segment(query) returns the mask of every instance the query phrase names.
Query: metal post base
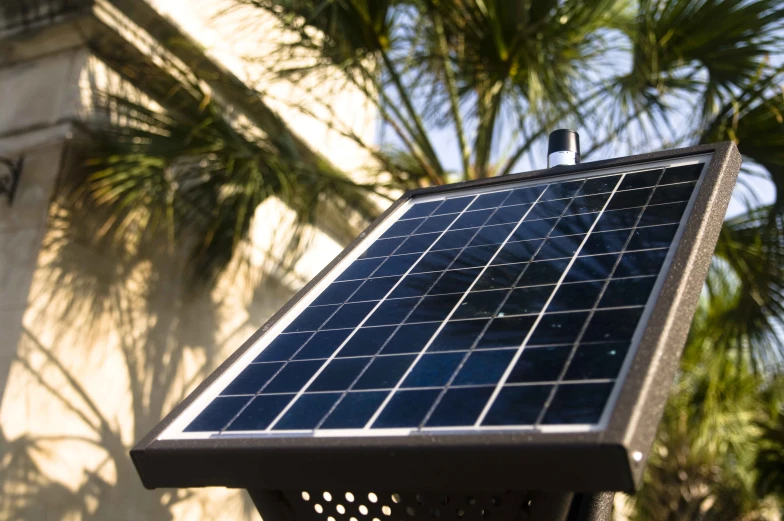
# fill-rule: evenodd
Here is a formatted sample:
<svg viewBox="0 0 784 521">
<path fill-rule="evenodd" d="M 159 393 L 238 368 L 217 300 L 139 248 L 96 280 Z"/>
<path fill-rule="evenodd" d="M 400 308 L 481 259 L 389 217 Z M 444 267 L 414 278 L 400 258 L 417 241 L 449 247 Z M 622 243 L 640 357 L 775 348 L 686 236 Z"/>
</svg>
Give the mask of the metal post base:
<svg viewBox="0 0 784 521">
<path fill-rule="evenodd" d="M 433 521 L 437 519 L 461 521 L 611 521 L 614 493 L 585 494 L 505 491 L 500 493 L 477 492 L 473 493 L 433 491 L 374 492 L 356 491 L 288 491 L 248 490 L 249 494 L 264 521 Z"/>
</svg>

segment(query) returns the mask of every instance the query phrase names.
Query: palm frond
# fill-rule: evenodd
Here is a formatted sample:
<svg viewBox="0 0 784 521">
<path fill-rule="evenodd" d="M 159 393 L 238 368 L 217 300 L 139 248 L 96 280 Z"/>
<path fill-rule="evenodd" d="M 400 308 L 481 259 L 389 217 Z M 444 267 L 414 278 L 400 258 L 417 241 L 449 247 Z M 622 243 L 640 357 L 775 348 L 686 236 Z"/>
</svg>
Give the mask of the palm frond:
<svg viewBox="0 0 784 521">
<path fill-rule="evenodd" d="M 635 23 L 627 27 L 627 35 L 633 43 L 633 62 L 631 72 L 621 79 L 630 93 L 659 96 L 665 93 L 682 91 L 699 92 L 702 99 L 699 115 L 704 118 L 712 116 L 722 102 L 737 88 L 741 88 L 757 75 L 767 56 L 778 51 L 781 44 L 781 30 L 784 11 L 777 0 L 761 0 L 753 2 L 742 0 L 708 0 L 700 1 L 644 0 L 639 2 Z"/>
<path fill-rule="evenodd" d="M 196 85 L 192 89 L 202 95 L 199 106 L 190 105 L 158 110 L 124 97 L 105 95 L 98 101 L 104 109 L 122 118 L 122 127 L 110 121 L 95 129 L 95 136 L 100 140 L 102 152 L 88 163 L 89 168 L 71 178 L 72 194 L 81 204 L 111 214 L 96 239 L 109 239 L 119 250 L 123 244 L 163 237 L 171 247 L 184 247 L 192 252 L 188 269 L 194 280 L 209 281 L 225 268 L 246 238 L 257 207 L 268 198 L 277 198 L 295 211 L 298 225 L 294 227 L 290 240 L 297 242 L 304 224 L 316 224 L 320 209 L 332 205 L 350 215 L 358 210 L 368 219 L 374 216 L 366 200 L 373 188 L 355 184 L 324 161 L 315 163 L 292 157 L 254 129 L 227 118 L 223 105 Z"/>
</svg>

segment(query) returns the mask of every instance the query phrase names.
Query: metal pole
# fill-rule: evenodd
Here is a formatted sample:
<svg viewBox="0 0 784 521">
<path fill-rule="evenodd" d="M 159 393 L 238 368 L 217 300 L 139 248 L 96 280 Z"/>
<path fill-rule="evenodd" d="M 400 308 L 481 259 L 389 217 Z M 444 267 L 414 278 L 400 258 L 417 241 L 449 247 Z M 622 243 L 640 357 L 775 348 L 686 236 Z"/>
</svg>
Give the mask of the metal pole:
<svg viewBox="0 0 784 521">
<path fill-rule="evenodd" d="M 600 492 L 602 493 L 584 494 L 577 494 L 573 501 L 572 510 L 568 521 L 611 521 L 612 519 L 614 496 L 614 492 Z"/>
</svg>

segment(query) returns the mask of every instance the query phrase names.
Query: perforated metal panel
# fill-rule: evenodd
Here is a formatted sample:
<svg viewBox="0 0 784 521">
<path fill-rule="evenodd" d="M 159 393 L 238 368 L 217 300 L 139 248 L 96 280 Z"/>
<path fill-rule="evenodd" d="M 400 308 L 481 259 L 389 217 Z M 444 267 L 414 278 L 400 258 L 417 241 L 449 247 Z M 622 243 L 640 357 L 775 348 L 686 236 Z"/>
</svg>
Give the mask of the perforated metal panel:
<svg viewBox="0 0 784 521">
<path fill-rule="evenodd" d="M 290 513 L 297 521 L 415 521 L 452 520 L 470 521 L 493 520 L 526 520 L 532 495 L 526 492 L 507 491 L 499 493 L 477 492 L 472 493 L 458 492 L 368 492 L 334 490 L 330 491 L 284 491 L 279 498 L 284 504 L 283 508 L 290 509 Z"/>
</svg>

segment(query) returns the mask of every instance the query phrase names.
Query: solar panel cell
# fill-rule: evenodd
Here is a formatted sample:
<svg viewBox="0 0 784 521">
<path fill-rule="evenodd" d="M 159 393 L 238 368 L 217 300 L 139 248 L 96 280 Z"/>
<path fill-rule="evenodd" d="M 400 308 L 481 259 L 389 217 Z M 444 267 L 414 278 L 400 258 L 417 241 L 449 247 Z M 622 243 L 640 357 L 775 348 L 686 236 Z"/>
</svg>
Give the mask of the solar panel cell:
<svg viewBox="0 0 784 521">
<path fill-rule="evenodd" d="M 249 401 L 249 397 L 245 396 L 234 396 L 232 397 L 218 397 L 208 405 L 204 409 L 183 431 L 187 432 L 212 431 L 220 431 Z"/>
<path fill-rule="evenodd" d="M 437 232 L 435 233 L 429 233 L 421 235 L 413 235 L 407 238 L 394 252 L 397 254 L 420 253 L 426 251 L 433 243 L 436 238 L 441 234 Z"/>
<path fill-rule="evenodd" d="M 387 392 L 349 392 L 341 399 L 320 426 L 321 429 L 358 429 L 364 427 L 389 393 Z"/>
<path fill-rule="evenodd" d="M 426 220 L 423 218 L 416 219 L 413 219 L 396 222 L 383 234 L 381 238 L 406 237 L 420 227 L 420 225 Z"/>
<path fill-rule="evenodd" d="M 445 325 L 427 349 L 428 352 L 459 350 L 467 350 L 471 348 L 484 330 L 488 323 L 488 320 L 450 320 Z"/>
<path fill-rule="evenodd" d="M 614 175 L 616 176 L 605 176 L 589 179 L 586 180 L 581 188 L 577 193 L 577 195 L 586 195 L 612 192 L 620 180 L 620 176 Z"/>
<path fill-rule="evenodd" d="M 508 290 L 492 290 L 490 291 L 481 291 L 468 293 L 454 314 L 454 318 L 459 319 L 482 318 L 494 315 L 504 297 L 508 292 Z"/>
<path fill-rule="evenodd" d="M 507 191 L 495 192 L 479 195 L 468 208 L 470 210 L 475 210 L 489 208 L 494 209 L 504 204 L 505 200 L 510 196 L 511 191 Z"/>
<path fill-rule="evenodd" d="M 449 249 L 445 250 L 431 251 L 425 254 L 417 264 L 413 268 L 412 273 L 428 272 L 433 271 L 442 271 L 448 268 L 455 259 L 461 252 L 461 249 Z"/>
<path fill-rule="evenodd" d="M 500 317 L 492 320 L 476 347 L 478 349 L 482 349 L 512 347 L 519 347 L 535 323 L 535 317 L 531 316 L 521 316 L 519 317 Z"/>
<path fill-rule="evenodd" d="M 446 232 L 440 237 L 433 247 L 433 249 L 445 249 L 462 248 L 468 244 L 474 237 L 478 229 L 471 228 L 473 229 L 466 229 Z"/>
<path fill-rule="evenodd" d="M 649 170 L 627 174 L 619 187 L 619 191 L 655 186 L 663 171 L 662 169 L 652 169 L 654 170 Z"/>
<path fill-rule="evenodd" d="M 256 363 L 248 365 L 220 394 L 223 395 L 252 395 L 257 393 L 284 365 L 281 361 L 277 363 Z"/>
<path fill-rule="evenodd" d="M 524 266 L 525 270 L 516 285 L 521 286 L 537 285 L 555 283 L 559 280 L 569 263 L 569 259 L 557 259 L 559 260 L 540 261 L 536 261 Z"/>
<path fill-rule="evenodd" d="M 571 351 L 571 346 L 555 346 L 551 347 L 541 347 L 525 349 L 517 362 L 514 366 L 507 380 L 508 383 L 523 383 L 556 381 L 562 372 Z"/>
<path fill-rule="evenodd" d="M 379 258 L 375 258 L 359 260 L 352 263 L 336 280 L 338 281 L 364 279 L 372 274 L 385 260 L 384 256 Z"/>
<path fill-rule="evenodd" d="M 529 345 L 542 345 L 568 343 L 576 341 L 581 332 L 586 320 L 589 315 L 587 312 L 576 312 L 574 313 L 561 313 L 544 315 L 534 331 L 529 341 Z"/>
<path fill-rule="evenodd" d="M 549 201 L 559 199 L 568 199 L 574 196 L 584 183 L 581 181 L 573 181 L 569 182 L 556 182 L 548 185 L 540 201 Z"/>
<path fill-rule="evenodd" d="M 595 195 L 578 197 L 574 199 L 565 212 L 566 215 L 572 215 L 595 212 L 599 212 L 605 205 L 610 195 L 609 193 Z"/>
<path fill-rule="evenodd" d="M 507 224 L 503 225 L 495 225 L 484 227 L 476 231 L 476 235 L 472 237 L 470 246 L 493 245 L 503 243 L 508 238 L 510 233 L 512 233 L 516 226 L 515 224 Z"/>
<path fill-rule="evenodd" d="M 395 393 L 380 415 L 373 424 L 373 428 L 388 428 L 417 427 L 423 419 L 433 404 L 440 394 L 438 390 L 403 390 Z"/>
<path fill-rule="evenodd" d="M 346 357 L 372 355 L 377 354 L 382 348 L 389 338 L 396 330 L 396 326 L 385 326 L 381 327 L 363 327 L 358 329 L 336 354 L 337 357 Z"/>
<path fill-rule="evenodd" d="M 660 182 L 661 185 L 692 181 L 696 181 L 699 177 L 702 170 L 702 164 L 699 163 L 695 164 L 667 168 Z"/>
<path fill-rule="evenodd" d="M 549 311 L 565 311 L 591 309 L 596 302 L 605 284 L 601 281 L 590 282 L 562 284 L 554 295 L 548 307 Z"/>
<path fill-rule="evenodd" d="M 367 250 L 359 258 L 366 258 L 381 257 L 389 255 L 399 247 L 407 237 L 405 236 L 388 239 L 380 239 L 373 244 L 369 246 Z"/>
<path fill-rule="evenodd" d="M 558 386 L 542 420 L 542 424 L 564 424 L 597 423 L 599 420 L 612 387 L 612 383 L 591 383 L 593 384 L 563 385 Z"/>
<path fill-rule="evenodd" d="M 533 425 L 539 416 L 552 389 L 551 385 L 526 385 L 524 386 L 505 386 L 500 392 L 492 403 L 491 407 L 482 424 L 488 426 Z"/>
<path fill-rule="evenodd" d="M 450 228 L 454 230 L 468 228 L 475 228 L 484 225 L 487 220 L 494 212 L 493 210 L 481 210 L 477 211 L 471 211 L 461 214 Z"/>
<path fill-rule="evenodd" d="M 532 257 L 541 246 L 543 242 L 542 240 L 532 240 L 528 241 L 508 242 L 500 248 L 492 248 L 493 253 L 498 252 L 492 260 L 492 264 L 496 265 L 505 264 L 517 263 L 531 260 Z"/>
<path fill-rule="evenodd" d="M 435 201 L 431 202 L 413 204 L 412 207 L 399 219 L 402 220 L 410 219 L 412 218 L 425 217 L 429 215 L 441 204 L 441 201 Z"/>
<path fill-rule="evenodd" d="M 417 297 L 410 297 L 412 298 L 395 299 L 383 301 L 380 305 L 368 319 L 365 324 L 370 326 L 377 325 L 401 324 L 418 303 L 420 299 Z"/>
<path fill-rule="evenodd" d="M 425 296 L 406 320 L 406 322 L 426 322 L 445 320 L 462 296 L 458 294 L 444 294 L 444 295 Z"/>
<path fill-rule="evenodd" d="M 457 268 L 478 267 L 484 266 L 488 263 L 498 250 L 498 245 L 488 245 L 486 246 L 474 246 L 465 248 L 458 256 L 451 267 L 457 269 Z"/>
<path fill-rule="evenodd" d="M 391 356 L 381 356 L 374 358 L 361 377 L 354 385 L 354 389 L 389 389 L 394 387 L 414 361 L 416 356 L 410 355 L 393 355 Z"/>
<path fill-rule="evenodd" d="M 473 195 L 466 197 L 461 197 L 449 198 L 442 202 L 433 213 L 433 215 L 447 214 L 454 213 L 458 213 L 465 209 L 474 199 Z"/>
<path fill-rule="evenodd" d="M 596 280 L 604 279 L 609 277 L 614 267 L 619 256 L 615 254 L 607 255 L 596 255 L 580 257 L 576 259 L 567 273 L 564 282 L 574 282 Z"/>
<path fill-rule="evenodd" d="M 331 317 L 333 313 L 339 309 L 341 305 L 328 305 L 324 306 L 312 306 L 307 308 L 286 328 L 286 332 L 315 331 Z"/>
<path fill-rule="evenodd" d="M 629 347 L 628 343 L 600 343 L 598 344 L 581 344 L 575 351 L 564 378 L 566 380 L 614 379 L 619 373 Z"/>
<path fill-rule="evenodd" d="M 661 186 L 656 189 L 650 201 L 650 204 L 654 204 L 671 203 L 681 201 L 688 201 L 694 188 L 694 183 L 685 183 L 681 184 L 677 184 Z"/>
<path fill-rule="evenodd" d="M 571 236 L 553 237 L 547 239 L 536 254 L 535 261 L 570 257 L 574 256 L 586 236 L 584 235 L 569 235 Z"/>
<path fill-rule="evenodd" d="M 430 295 L 449 293 L 461 293 L 465 292 L 481 272 L 480 268 L 451 270 L 444 273 L 430 291 Z"/>
<path fill-rule="evenodd" d="M 321 360 L 307 360 L 305 361 L 292 361 L 287 363 L 281 370 L 276 373 L 274 378 L 261 388 L 261 393 L 267 394 L 276 393 L 294 393 L 300 390 L 319 369 L 325 362 Z"/>
<path fill-rule="evenodd" d="M 613 276 L 620 277 L 627 277 L 651 275 L 657 275 L 662 266 L 669 251 L 665 249 L 640 252 L 628 252 L 623 254 Z"/>
<path fill-rule="evenodd" d="M 607 210 L 617 210 L 629 208 L 633 208 L 645 206 L 649 200 L 653 191 L 652 189 L 636 189 L 617 193 L 616 193 L 607 206 Z"/>
<path fill-rule="evenodd" d="M 293 357 L 296 353 L 312 335 L 311 331 L 306 333 L 296 333 L 282 334 L 275 338 L 252 362 L 285 361 Z"/>
<path fill-rule="evenodd" d="M 507 299 L 503 304 L 498 316 L 509 316 L 514 315 L 538 313 L 542 310 L 555 289 L 555 285 L 546 285 L 544 286 L 536 286 L 524 287 L 512 290 L 508 295 Z"/>
<path fill-rule="evenodd" d="M 541 202 L 533 206 L 526 217 L 526 220 L 531 221 L 539 219 L 544 219 L 555 218 L 561 215 L 571 202 L 571 199 L 560 199 L 556 200 Z"/>
<path fill-rule="evenodd" d="M 465 357 L 464 353 L 441 353 L 437 354 L 429 354 L 423 355 L 403 382 L 402 387 L 441 387 L 447 384 L 451 377 Z"/>
<path fill-rule="evenodd" d="M 647 301 L 655 284 L 655 277 L 644 277 L 640 278 L 631 278 L 619 279 L 610 281 L 604 294 L 599 304 L 599 307 L 611 307 L 644 305 Z"/>
<path fill-rule="evenodd" d="M 357 303 L 345 304 L 322 326 L 327 329 L 333 329 L 352 328 L 359 325 L 376 304 L 375 302 L 361 302 Z"/>
<path fill-rule="evenodd" d="M 416 353 L 421 352 L 425 347 L 430 339 L 436 332 L 439 325 L 439 323 L 425 324 L 421 324 L 403 325 L 397 330 L 383 349 L 381 354 Z"/>
<path fill-rule="evenodd" d="M 663 204 L 652 206 L 648 206 L 644 211 L 640 219 L 638 226 L 649 226 L 674 223 L 679 223 L 687 206 L 687 202 L 680 202 L 682 203 Z"/>
<path fill-rule="evenodd" d="M 493 390 L 491 386 L 484 387 L 450 388 L 440 397 L 435 408 L 426 423 L 426 427 L 472 426 L 475 422 L 491 395 Z"/>
<path fill-rule="evenodd" d="M 551 231 L 550 236 L 553 237 L 571 235 L 586 234 L 596 220 L 599 214 L 597 213 L 589 213 L 563 217 L 558 222 L 557 226 Z"/>
<path fill-rule="evenodd" d="M 310 385 L 306 389 L 307 392 L 329 391 L 342 391 L 348 389 L 357 378 L 370 361 L 370 358 L 359 357 L 357 358 L 347 358 L 336 360 L 325 366 L 324 369 Z"/>
<path fill-rule="evenodd" d="M 594 228 L 594 232 L 608 231 L 631 228 L 636 224 L 643 208 L 630 208 L 632 209 L 614 210 L 605 211 L 598 220 Z"/>
<path fill-rule="evenodd" d="M 508 366 L 515 353 L 515 349 L 503 349 L 499 350 L 475 351 L 469 354 L 465 362 L 452 383 L 454 386 L 465 385 L 493 385 L 498 382 Z"/>
<path fill-rule="evenodd" d="M 318 332 L 312 336 L 308 342 L 301 348 L 293 358 L 296 359 L 317 359 L 330 357 L 342 344 L 352 331 L 344 328 L 343 330 L 323 331 Z"/>
<path fill-rule="evenodd" d="M 427 234 L 435 232 L 440 232 L 448 228 L 453 222 L 455 220 L 456 214 L 449 214 L 447 215 L 434 215 L 429 217 L 422 222 L 420 226 L 416 228 L 416 230 L 412 232 L 414 235 L 421 234 Z"/>
<path fill-rule="evenodd" d="M 307 430 L 315 428 L 333 405 L 337 402 L 341 395 L 340 393 L 324 393 L 312 394 L 306 393 L 301 396 L 293 405 L 281 420 L 275 424 L 274 430 Z"/>
<path fill-rule="evenodd" d="M 551 219 L 531 220 L 522 222 L 517 228 L 512 240 L 523 240 L 538 239 L 547 237 L 550 232 L 558 221 L 558 219 L 552 218 Z"/>
<path fill-rule="evenodd" d="M 256 396 L 226 428 L 227 431 L 258 431 L 266 429 L 274 421 L 277 416 L 291 401 L 294 397 L 294 394 L 278 394 L 274 395 L 262 395 Z"/>
<path fill-rule="evenodd" d="M 507 206 L 531 203 L 535 202 L 540 196 L 544 190 L 544 187 L 540 187 L 520 188 L 522 189 L 513 190 L 506 200 L 502 204 L 502 206 Z"/>
<path fill-rule="evenodd" d="M 474 285 L 474 289 L 481 290 L 511 288 L 518 279 L 520 275 L 530 265 L 527 263 L 510 264 L 488 267 Z"/>
<path fill-rule="evenodd" d="M 381 300 L 397 284 L 400 279 L 398 276 L 391 276 L 389 277 L 382 277 L 365 280 L 352 296 L 347 301 L 352 302 L 372 301 Z"/>
</svg>

